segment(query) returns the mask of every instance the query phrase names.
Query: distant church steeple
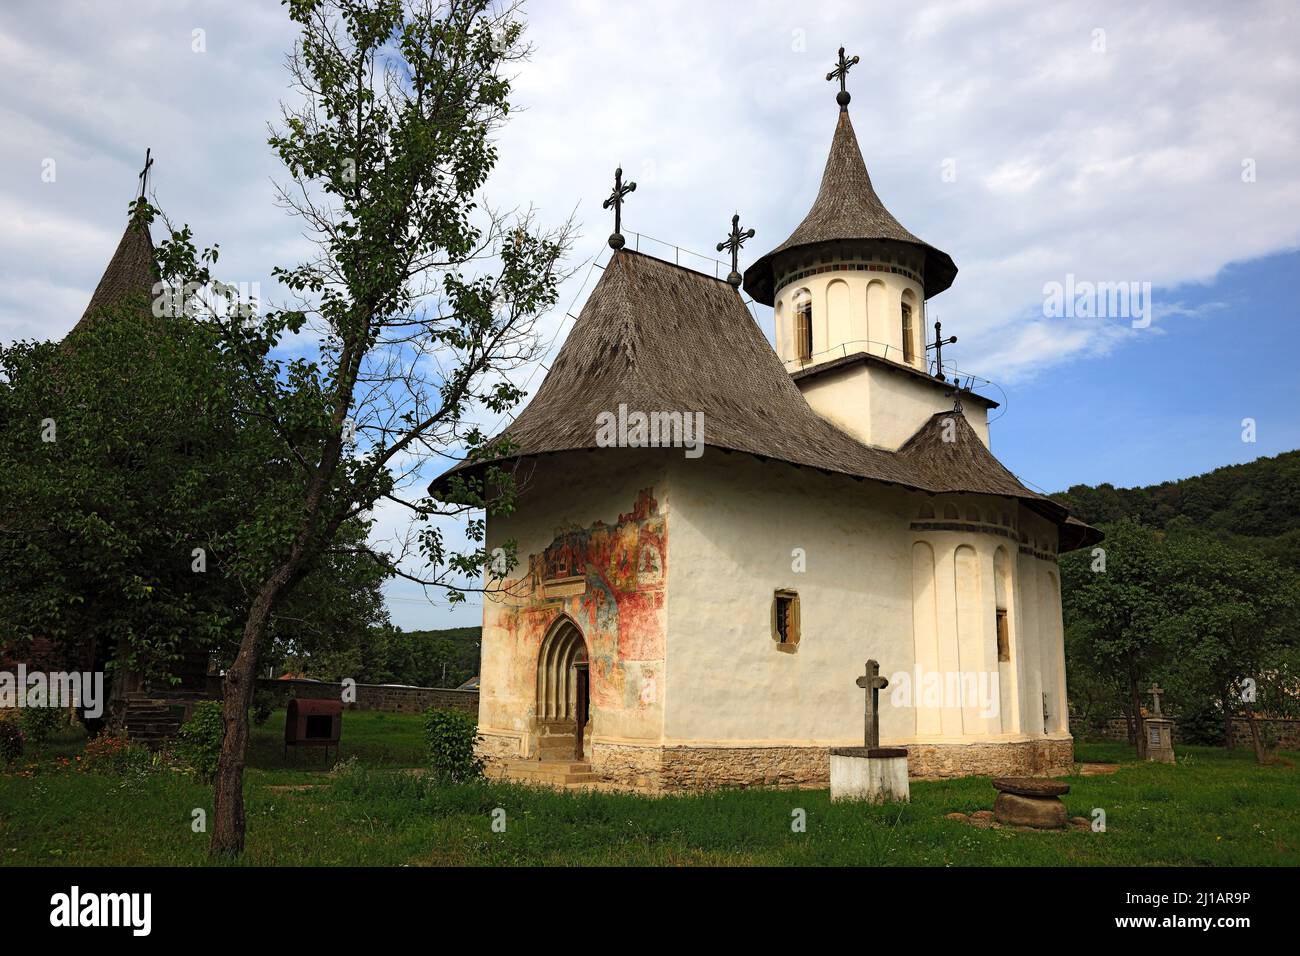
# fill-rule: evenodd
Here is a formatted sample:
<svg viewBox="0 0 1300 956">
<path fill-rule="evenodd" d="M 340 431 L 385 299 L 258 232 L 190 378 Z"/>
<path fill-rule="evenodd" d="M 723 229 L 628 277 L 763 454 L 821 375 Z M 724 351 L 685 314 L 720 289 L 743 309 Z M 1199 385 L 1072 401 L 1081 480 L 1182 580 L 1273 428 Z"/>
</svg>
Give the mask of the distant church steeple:
<svg viewBox="0 0 1300 956">
<path fill-rule="evenodd" d="M 148 229 L 140 219 L 134 215 L 129 218 L 123 234 L 80 320 L 69 335 L 86 326 L 96 313 L 113 306 L 128 295 L 152 296 L 157 277 L 154 256 L 154 247 Z M 144 197 L 148 172 L 154 162 L 147 151 L 145 168 L 141 171 L 139 199 Z"/>
</svg>

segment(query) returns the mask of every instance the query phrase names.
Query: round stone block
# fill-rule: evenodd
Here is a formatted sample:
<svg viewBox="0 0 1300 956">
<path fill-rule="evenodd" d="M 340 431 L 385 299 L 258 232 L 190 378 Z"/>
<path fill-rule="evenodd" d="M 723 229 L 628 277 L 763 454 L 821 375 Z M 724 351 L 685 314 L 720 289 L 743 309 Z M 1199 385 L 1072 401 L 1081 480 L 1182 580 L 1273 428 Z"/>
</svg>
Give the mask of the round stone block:
<svg viewBox="0 0 1300 956">
<path fill-rule="evenodd" d="M 995 819 L 1001 824 L 1011 826 L 1022 826 L 1043 829 L 1059 829 L 1065 827 L 1067 820 L 1065 805 L 1056 796 L 1038 797 L 1028 797 L 1004 791 L 999 793 L 995 801 L 993 811 Z"/>
</svg>

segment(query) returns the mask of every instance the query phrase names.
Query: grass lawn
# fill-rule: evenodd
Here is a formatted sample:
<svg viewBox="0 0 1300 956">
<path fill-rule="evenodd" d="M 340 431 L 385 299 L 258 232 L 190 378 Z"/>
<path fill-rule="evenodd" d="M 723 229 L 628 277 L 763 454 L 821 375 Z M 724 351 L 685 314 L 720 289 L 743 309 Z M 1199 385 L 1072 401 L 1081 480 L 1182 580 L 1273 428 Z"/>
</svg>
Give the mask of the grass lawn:
<svg viewBox="0 0 1300 956">
<path fill-rule="evenodd" d="M 654 798 L 610 793 L 558 793 L 493 782 L 444 788 L 403 770 L 422 764 L 422 724 L 419 716 L 358 712 L 345 714 L 342 758 L 356 757 L 337 773 L 325 773 L 320 754 L 283 758 L 281 747 L 282 711 L 254 733 L 248 777 L 248 864 L 355 865 L 713 864 L 726 865 L 1296 865 L 1300 848 L 1300 755 L 1289 754 L 1272 766 L 1257 766 L 1249 752 L 1183 746 L 1178 766 L 1137 763 L 1122 743 L 1079 743 L 1078 760 L 1123 764 L 1114 775 L 1069 777 L 1068 813 L 1091 818 L 1094 807 L 1106 810 L 1107 832 L 1029 833 L 979 829 L 943 816 L 990 807 L 994 793 L 986 778 L 912 783 L 912 804 L 881 807 L 831 804 L 827 791 L 748 790 Z M 0 863 L 12 865 L 184 865 L 205 863 L 207 836 L 191 829 L 192 810 L 211 807 L 211 790 L 187 776 L 169 771 L 115 776 L 56 769 L 52 756 L 75 755 L 79 742 L 66 738 L 48 745 L 31 775 L 0 774 Z M 493 832 L 493 812 L 504 810 L 505 832 Z M 806 833 L 793 830 L 799 810 L 806 814 Z"/>
</svg>

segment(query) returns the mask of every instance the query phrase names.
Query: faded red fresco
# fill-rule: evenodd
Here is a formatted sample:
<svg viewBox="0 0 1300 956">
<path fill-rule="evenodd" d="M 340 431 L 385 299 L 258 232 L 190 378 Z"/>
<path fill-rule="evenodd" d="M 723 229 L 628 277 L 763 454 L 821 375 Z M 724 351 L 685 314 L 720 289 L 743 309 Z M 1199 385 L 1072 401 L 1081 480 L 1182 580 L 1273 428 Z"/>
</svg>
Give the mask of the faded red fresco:
<svg viewBox="0 0 1300 956">
<path fill-rule="evenodd" d="M 534 663 L 543 638 L 559 614 L 567 614 L 576 621 L 588 643 L 593 706 L 637 708 L 649 706 L 655 699 L 653 691 L 642 686 L 643 667 L 625 668 L 627 661 L 663 661 L 665 644 L 664 591 L 666 568 L 666 518 L 660 512 L 651 487 L 640 491 L 634 506 L 612 526 L 599 521 L 587 528 L 561 531 L 541 554 L 528 555 L 528 589 L 519 604 L 506 611 L 502 622 L 513 635 L 521 652 L 529 654 Z M 576 593 L 554 594 L 557 589 Z"/>
</svg>

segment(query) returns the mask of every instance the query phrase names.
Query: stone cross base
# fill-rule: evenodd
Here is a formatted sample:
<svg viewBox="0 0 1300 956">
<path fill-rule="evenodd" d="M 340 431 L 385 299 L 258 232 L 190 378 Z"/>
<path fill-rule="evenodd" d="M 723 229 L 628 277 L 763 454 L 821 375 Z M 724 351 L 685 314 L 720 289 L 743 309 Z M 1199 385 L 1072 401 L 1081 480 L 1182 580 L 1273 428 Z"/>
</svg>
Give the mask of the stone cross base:
<svg viewBox="0 0 1300 956">
<path fill-rule="evenodd" d="M 1175 756 L 1172 737 L 1173 733 L 1173 721 L 1165 718 L 1145 718 L 1143 722 L 1143 732 L 1146 736 L 1147 748 L 1146 760 L 1156 762 L 1175 763 Z"/>
<path fill-rule="evenodd" d="M 908 775 L 908 753 L 905 748 L 834 748 L 830 752 L 830 788 L 832 801 L 867 801 L 873 803 L 908 802 L 910 798 Z"/>
</svg>

